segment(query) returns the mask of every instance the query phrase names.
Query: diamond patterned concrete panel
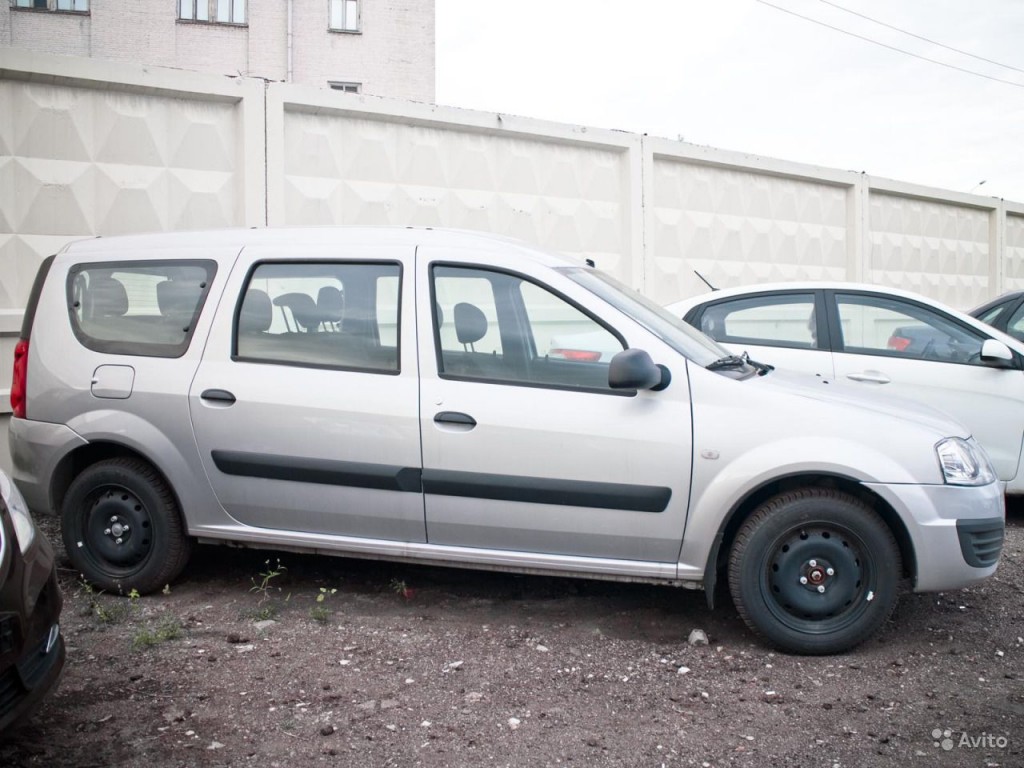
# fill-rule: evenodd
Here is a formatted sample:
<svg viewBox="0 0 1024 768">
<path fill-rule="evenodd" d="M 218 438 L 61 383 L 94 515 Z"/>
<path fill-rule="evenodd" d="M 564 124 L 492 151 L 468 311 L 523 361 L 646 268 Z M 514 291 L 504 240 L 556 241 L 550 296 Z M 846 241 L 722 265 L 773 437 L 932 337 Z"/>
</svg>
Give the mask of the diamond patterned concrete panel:
<svg viewBox="0 0 1024 768">
<path fill-rule="evenodd" d="M 1006 214 L 1004 257 L 1005 270 L 1004 285 L 1004 291 L 1024 289 L 1024 215 Z"/>
<path fill-rule="evenodd" d="M 296 109 L 284 113 L 284 209 L 288 224 L 420 224 L 473 228 L 513 236 L 578 257 L 600 257 L 605 268 L 621 270 L 628 264 L 630 199 L 629 157 L 623 150 L 537 137 L 466 130 L 458 126 L 428 125 L 326 112 L 314 114 Z M 345 181 L 339 186 L 323 183 L 324 177 L 339 178 Z M 629 281 L 631 274 L 628 270 L 617 275 Z M 329 162 L 318 161 L 316 154 L 329 158 Z"/>
<path fill-rule="evenodd" d="M 166 172 L 158 168 L 104 164 L 97 167 L 95 190 L 95 205 L 96 227 L 101 232 L 115 234 L 166 230 L 167 226 L 168 190 Z"/>
<path fill-rule="evenodd" d="M 0 201 L 7 212 L 10 228 L 7 232 L 20 234 L 87 233 L 90 227 L 89 200 L 79 194 L 91 186 L 92 168 L 87 164 L 71 161 L 30 158 L 14 159 L 0 165 Z"/>
<path fill-rule="evenodd" d="M 874 191 L 870 194 L 869 221 L 870 261 L 865 275 L 871 281 L 915 291 L 955 307 L 968 308 L 981 303 L 991 295 L 989 268 L 989 215 L 986 211 L 934 200 L 926 200 Z"/>
<path fill-rule="evenodd" d="M 92 115 L 90 98 L 86 92 L 74 88 L 39 84 L 28 84 L 3 81 L 0 88 L 15 91 L 9 102 L 14 120 L 6 142 L 15 156 L 87 162 L 92 159 L 89 147 L 89 127 Z"/>
<path fill-rule="evenodd" d="M 111 94 L 109 98 L 97 101 L 94 106 L 93 122 L 95 157 L 98 162 L 154 166 L 165 166 L 167 162 L 168 138 L 167 111 L 151 97 L 131 94 Z"/>
<path fill-rule="evenodd" d="M 801 179 L 701 164 L 659 155 L 653 165 L 652 231 L 648 240 L 647 293 L 661 304 L 708 290 L 692 270 L 697 270 L 717 287 L 728 287 L 756 282 L 801 279 L 843 279 L 847 277 L 846 188 Z"/>
</svg>

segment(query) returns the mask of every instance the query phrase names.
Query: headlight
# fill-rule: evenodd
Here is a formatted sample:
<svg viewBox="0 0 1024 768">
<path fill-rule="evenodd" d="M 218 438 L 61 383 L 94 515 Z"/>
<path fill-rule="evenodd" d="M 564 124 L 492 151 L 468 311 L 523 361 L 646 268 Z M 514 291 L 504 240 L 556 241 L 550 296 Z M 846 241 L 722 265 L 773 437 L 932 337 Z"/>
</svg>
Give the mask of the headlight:
<svg viewBox="0 0 1024 768">
<path fill-rule="evenodd" d="M 946 483 L 954 485 L 977 486 L 988 484 L 995 480 L 995 473 L 985 452 L 973 439 L 969 440 L 954 437 L 942 440 L 935 446 L 939 461 Z"/>
<path fill-rule="evenodd" d="M 25 553 L 34 539 L 35 533 L 35 526 L 32 520 L 28 507 L 19 490 L 4 473 L 0 471 L 0 492 L 12 518 L 16 535 L 21 552 Z"/>
</svg>

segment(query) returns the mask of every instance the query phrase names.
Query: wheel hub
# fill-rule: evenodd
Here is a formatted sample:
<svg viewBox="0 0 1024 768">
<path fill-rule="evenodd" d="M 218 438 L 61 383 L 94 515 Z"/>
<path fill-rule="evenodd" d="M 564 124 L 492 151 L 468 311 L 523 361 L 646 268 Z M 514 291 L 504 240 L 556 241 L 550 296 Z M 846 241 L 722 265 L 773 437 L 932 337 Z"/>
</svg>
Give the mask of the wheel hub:
<svg viewBox="0 0 1024 768">
<path fill-rule="evenodd" d="M 854 610 L 863 589 L 863 567 L 859 554 L 849 541 L 836 531 L 825 528 L 803 528 L 796 530 L 781 540 L 767 562 L 768 588 L 776 611 L 800 621 L 820 621 L 836 618 Z"/>
<path fill-rule="evenodd" d="M 110 564 L 121 567 L 131 566 L 143 560 L 149 554 L 151 541 L 149 513 L 139 498 L 123 487 L 107 487 L 95 494 L 92 501 L 87 528 L 87 534 L 96 554 Z"/>
</svg>

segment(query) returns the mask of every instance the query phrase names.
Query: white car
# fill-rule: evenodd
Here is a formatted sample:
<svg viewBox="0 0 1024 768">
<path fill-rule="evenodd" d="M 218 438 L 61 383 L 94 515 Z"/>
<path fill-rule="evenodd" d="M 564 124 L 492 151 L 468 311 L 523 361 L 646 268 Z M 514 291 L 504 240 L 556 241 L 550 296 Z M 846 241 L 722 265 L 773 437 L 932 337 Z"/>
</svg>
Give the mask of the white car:
<svg viewBox="0 0 1024 768">
<path fill-rule="evenodd" d="M 846 283 L 803 282 L 750 286 L 712 292 L 668 305 L 668 309 L 736 353 L 747 352 L 751 358 L 787 370 L 812 374 L 826 382 L 888 393 L 942 410 L 966 425 L 987 451 L 1008 493 L 1024 494 L 1024 472 L 1021 467 L 1024 416 L 1024 344 L 977 319 L 922 296 L 910 292 L 873 285 Z"/>
</svg>

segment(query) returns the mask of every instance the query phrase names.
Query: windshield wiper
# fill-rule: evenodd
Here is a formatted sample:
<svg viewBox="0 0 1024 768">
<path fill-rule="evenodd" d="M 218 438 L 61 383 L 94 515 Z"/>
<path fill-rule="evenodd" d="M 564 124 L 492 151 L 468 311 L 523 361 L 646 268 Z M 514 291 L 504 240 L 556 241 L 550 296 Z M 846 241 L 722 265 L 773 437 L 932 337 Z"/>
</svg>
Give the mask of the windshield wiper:
<svg viewBox="0 0 1024 768">
<path fill-rule="evenodd" d="M 750 359 L 748 353 L 744 351 L 741 355 L 730 355 L 720 358 L 706 366 L 706 369 L 711 371 L 734 368 L 742 368 L 748 365 L 756 370 L 759 376 L 765 375 L 770 371 L 774 370 L 774 366 L 758 362 Z"/>
<path fill-rule="evenodd" d="M 741 368 L 746 367 L 749 361 L 746 351 L 740 355 L 729 355 L 718 359 L 707 365 L 706 369 L 712 371 L 730 368 Z"/>
</svg>

